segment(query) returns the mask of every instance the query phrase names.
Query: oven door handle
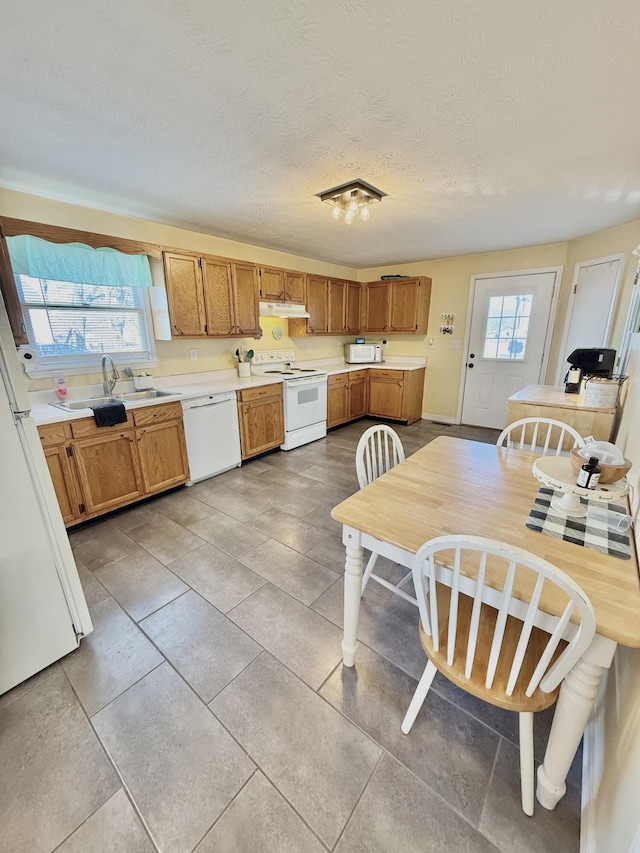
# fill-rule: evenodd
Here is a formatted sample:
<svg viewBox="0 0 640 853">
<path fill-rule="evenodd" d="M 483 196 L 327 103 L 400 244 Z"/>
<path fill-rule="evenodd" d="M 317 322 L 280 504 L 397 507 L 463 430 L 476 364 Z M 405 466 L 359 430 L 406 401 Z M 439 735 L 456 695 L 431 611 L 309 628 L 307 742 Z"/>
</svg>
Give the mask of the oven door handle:
<svg viewBox="0 0 640 853">
<path fill-rule="evenodd" d="M 285 383 L 285 389 L 289 387 L 301 388 L 310 387 L 321 387 L 322 385 L 327 383 L 327 376 L 319 378 L 311 379 L 299 379 L 287 380 Z"/>
</svg>

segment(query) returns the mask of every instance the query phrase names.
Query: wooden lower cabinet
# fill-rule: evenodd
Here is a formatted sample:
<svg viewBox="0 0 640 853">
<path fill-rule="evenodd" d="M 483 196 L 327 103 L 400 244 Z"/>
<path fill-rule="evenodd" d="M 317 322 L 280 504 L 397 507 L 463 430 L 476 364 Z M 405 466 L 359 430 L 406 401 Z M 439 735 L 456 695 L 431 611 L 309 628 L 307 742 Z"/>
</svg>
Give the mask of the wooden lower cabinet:
<svg viewBox="0 0 640 853">
<path fill-rule="evenodd" d="M 381 369 L 370 369 L 368 377 L 369 387 L 368 414 L 384 418 L 412 423 L 419 419 L 421 415 L 425 370 L 423 369 L 404 371 Z"/>
<path fill-rule="evenodd" d="M 284 419 L 282 389 L 282 385 L 278 384 L 243 390 L 238 392 L 238 409 L 240 428 L 242 458 L 247 459 L 280 446 L 284 441 Z"/>
<path fill-rule="evenodd" d="M 367 371 L 353 371 L 333 375 L 328 378 L 327 401 L 328 401 L 327 422 L 328 428 L 365 416 L 367 412 Z"/>
<path fill-rule="evenodd" d="M 71 459 L 68 454 L 69 444 L 51 447 L 44 447 L 44 453 L 65 525 L 69 525 L 75 523 L 81 519 L 81 501 L 78 491 L 76 478 Z"/>
<path fill-rule="evenodd" d="M 41 426 L 39 432 L 65 525 L 69 526 L 131 503 L 147 496 L 181 484 L 190 479 L 180 404 L 170 403 L 129 411 L 127 423 L 111 427 L 98 428 L 93 418 L 80 419 L 67 423 Z"/>
<path fill-rule="evenodd" d="M 144 492 L 136 447 L 135 434 L 130 431 L 79 440 L 73 444 L 73 449 L 80 487 L 88 515 L 102 513 L 134 501 L 143 496 Z"/>
<path fill-rule="evenodd" d="M 189 477 L 189 471 L 183 425 L 182 421 L 172 421 L 167 423 L 159 423 L 136 431 L 142 479 L 145 493 L 152 494 L 183 483 Z"/>
</svg>

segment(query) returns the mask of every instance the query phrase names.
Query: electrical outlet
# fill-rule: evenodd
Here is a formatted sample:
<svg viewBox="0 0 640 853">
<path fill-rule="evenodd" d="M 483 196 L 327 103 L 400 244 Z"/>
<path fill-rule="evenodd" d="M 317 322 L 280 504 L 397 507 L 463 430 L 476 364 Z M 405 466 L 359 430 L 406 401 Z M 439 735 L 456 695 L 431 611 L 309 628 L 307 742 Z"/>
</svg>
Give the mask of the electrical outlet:
<svg viewBox="0 0 640 853">
<path fill-rule="evenodd" d="M 450 344 L 450 348 L 453 349 L 460 349 L 460 340 L 451 339 Z"/>
<path fill-rule="evenodd" d="M 193 348 L 189 350 L 189 354 L 190 360 L 195 361 L 196 361 L 198 356 L 197 353 L 197 349 Z"/>
<path fill-rule="evenodd" d="M 307 345 L 307 350 L 312 350 L 313 346 L 314 345 L 310 342 L 308 342 Z"/>
</svg>

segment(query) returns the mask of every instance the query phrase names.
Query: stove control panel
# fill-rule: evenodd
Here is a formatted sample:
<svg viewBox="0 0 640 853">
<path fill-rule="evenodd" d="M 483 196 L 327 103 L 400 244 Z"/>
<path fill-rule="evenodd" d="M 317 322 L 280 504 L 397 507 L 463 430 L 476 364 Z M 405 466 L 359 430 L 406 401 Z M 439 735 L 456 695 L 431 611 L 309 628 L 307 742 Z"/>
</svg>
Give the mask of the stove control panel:
<svg viewBox="0 0 640 853">
<path fill-rule="evenodd" d="M 252 359 L 253 365 L 263 365 L 277 363 L 293 363 L 295 360 L 295 354 L 293 350 L 278 350 L 276 351 L 259 351 L 255 353 Z"/>
</svg>

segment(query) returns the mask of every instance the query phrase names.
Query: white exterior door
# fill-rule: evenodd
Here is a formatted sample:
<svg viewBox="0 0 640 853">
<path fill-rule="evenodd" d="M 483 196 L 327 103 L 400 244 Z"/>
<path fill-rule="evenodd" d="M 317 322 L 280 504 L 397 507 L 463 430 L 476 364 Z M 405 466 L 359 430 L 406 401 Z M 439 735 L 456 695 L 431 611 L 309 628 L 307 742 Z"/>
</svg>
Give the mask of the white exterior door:
<svg viewBox="0 0 640 853">
<path fill-rule="evenodd" d="M 462 423 L 502 429 L 505 424 L 506 400 L 514 393 L 527 385 L 540 382 L 554 289 L 560 271 L 522 273 L 475 279 L 469 340 L 465 365 L 462 416 Z"/>
</svg>

